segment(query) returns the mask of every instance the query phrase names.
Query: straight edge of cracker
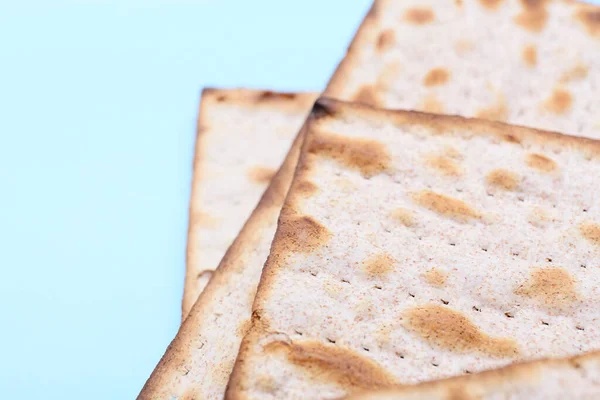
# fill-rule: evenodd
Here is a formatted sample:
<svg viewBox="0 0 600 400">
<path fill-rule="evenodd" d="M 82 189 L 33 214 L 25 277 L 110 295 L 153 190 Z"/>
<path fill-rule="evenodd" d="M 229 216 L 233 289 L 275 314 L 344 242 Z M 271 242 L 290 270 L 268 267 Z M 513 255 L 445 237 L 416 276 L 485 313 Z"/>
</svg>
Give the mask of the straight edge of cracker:
<svg viewBox="0 0 600 400">
<path fill-rule="evenodd" d="M 203 137 L 205 132 L 210 128 L 209 120 L 211 120 L 210 109 L 220 103 L 233 104 L 251 109 L 265 108 L 279 110 L 283 112 L 298 112 L 302 110 L 307 110 L 317 97 L 317 93 L 305 92 L 297 93 L 241 88 L 230 89 L 204 88 L 201 94 L 198 111 L 195 148 L 192 166 L 193 171 L 189 207 L 189 215 L 186 251 L 186 263 L 181 315 L 181 321 L 183 322 L 197 299 L 194 289 L 198 274 L 194 267 L 199 250 L 196 245 L 197 241 L 193 227 L 200 223 L 200 217 L 202 210 L 196 208 L 202 183 L 203 165 L 203 155 L 210 150 L 205 148 Z M 202 272 L 211 273 L 212 269 L 208 268 Z"/>
<path fill-rule="evenodd" d="M 388 389 L 377 391 L 370 391 L 360 392 L 344 398 L 348 400 L 364 400 L 368 399 L 379 400 L 406 400 L 426 398 L 432 400 L 441 400 L 453 398 L 469 399 L 484 395 L 501 394 L 508 392 L 513 389 L 525 388 L 543 384 L 543 375 L 551 371 L 581 370 L 585 368 L 587 364 L 600 364 L 600 350 L 580 355 L 562 358 L 550 358 L 509 365 L 501 368 L 488 370 L 474 374 L 458 376 L 418 384 L 395 389 Z M 597 369 L 598 365 L 592 365 L 592 368 Z"/>
<path fill-rule="evenodd" d="M 476 136 L 487 137 L 499 142 L 503 141 L 522 146 L 536 144 L 555 151 L 569 151 L 568 149 L 582 152 L 587 159 L 600 158 L 600 140 L 566 135 L 556 132 L 547 131 L 481 119 L 427 113 L 415 111 L 379 109 L 368 105 L 346 102 L 322 96 L 315 104 L 307 121 L 303 145 L 292 183 L 287 195 L 279 218 L 277 230 L 271 246 L 271 252 L 264 267 L 254 302 L 251 325 L 242 343 L 225 395 L 225 400 L 243 400 L 248 398 L 242 393 L 250 378 L 246 360 L 252 356 L 252 348 L 264 334 L 270 332 L 269 321 L 262 313 L 262 304 L 269 296 L 269 291 L 272 279 L 277 274 L 280 256 L 275 249 L 286 249 L 285 241 L 289 239 L 281 233 L 281 225 L 293 218 L 301 217 L 295 208 L 295 202 L 304 195 L 300 182 L 310 182 L 308 175 L 314 161 L 313 157 L 309 158 L 308 154 L 312 141 L 317 134 L 314 125 L 327 118 L 336 118 L 344 120 L 350 120 L 357 117 L 371 121 L 375 124 L 390 123 L 399 127 L 417 124 L 426 128 L 426 135 L 451 135 L 471 138 Z"/>
<path fill-rule="evenodd" d="M 269 184 L 254 210 L 227 251 L 206 287 L 195 302 L 188 315 L 182 323 L 177 334 L 168 347 L 138 396 L 140 400 L 163 398 L 171 398 L 174 394 L 172 390 L 181 376 L 186 374 L 186 365 L 192 356 L 192 351 L 204 329 L 210 329 L 214 317 L 210 312 L 210 307 L 223 297 L 221 292 L 232 279 L 247 266 L 241 255 L 261 237 L 263 228 L 269 225 L 273 219 L 273 213 L 278 215 L 289 187 L 290 180 L 296 165 L 303 137 L 303 127 L 295 138 L 281 166 Z M 317 93 L 298 93 L 294 98 L 284 95 L 283 99 L 289 102 L 299 98 L 300 103 L 293 106 L 284 104 L 287 109 L 293 107 L 295 111 L 307 110 L 317 97 Z M 246 93 L 240 93 L 240 89 L 235 89 L 235 98 L 245 102 L 250 98 L 256 98 L 266 91 L 242 90 Z M 209 96 L 217 96 L 223 93 L 231 93 L 231 90 L 210 89 Z M 186 396 L 188 387 L 178 388 L 185 391 L 176 395 Z M 250 106 L 255 104 L 250 102 Z"/>
</svg>

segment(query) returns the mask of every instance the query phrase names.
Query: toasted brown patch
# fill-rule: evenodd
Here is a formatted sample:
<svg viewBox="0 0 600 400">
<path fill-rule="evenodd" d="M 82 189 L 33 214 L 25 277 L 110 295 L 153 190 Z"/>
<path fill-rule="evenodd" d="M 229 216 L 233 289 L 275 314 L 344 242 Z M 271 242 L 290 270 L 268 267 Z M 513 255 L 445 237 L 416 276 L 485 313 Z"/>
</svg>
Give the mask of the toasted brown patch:
<svg viewBox="0 0 600 400">
<path fill-rule="evenodd" d="M 308 151 L 310 153 L 334 159 L 338 162 L 348 167 L 354 168 L 359 170 L 363 176 L 371 177 L 388 169 L 391 167 L 391 158 L 384 144 L 370 139 L 352 139 L 337 135 L 331 134 L 322 134 L 312 138 Z"/>
<path fill-rule="evenodd" d="M 448 157 L 459 160 L 463 158 L 463 156 L 460 152 L 460 151 L 453 147 L 449 146 L 447 147 L 446 147 L 444 152 Z"/>
<path fill-rule="evenodd" d="M 412 198 L 414 202 L 423 207 L 439 214 L 445 217 L 456 219 L 460 221 L 465 221 L 473 219 L 479 219 L 482 215 L 464 202 L 454 198 L 428 190 L 424 190 L 412 194 Z"/>
<path fill-rule="evenodd" d="M 402 208 L 398 208 L 391 212 L 392 217 L 396 219 L 401 222 L 404 226 L 408 227 L 412 227 L 415 223 L 414 214 L 413 212 L 407 209 Z"/>
<path fill-rule="evenodd" d="M 400 73 L 401 69 L 401 64 L 397 61 L 393 61 L 385 64 L 381 73 L 377 79 L 376 86 L 384 90 L 387 88 L 389 88 Z"/>
<path fill-rule="evenodd" d="M 579 298 L 576 288 L 576 283 L 572 276 L 563 268 L 554 267 L 550 268 L 535 268 L 527 281 L 514 290 L 515 294 L 530 298 L 551 311 L 564 311 L 572 306 Z"/>
<path fill-rule="evenodd" d="M 476 113 L 476 117 L 479 118 L 497 121 L 506 121 L 508 118 L 509 110 L 504 95 L 498 93 L 495 104 L 487 108 L 482 109 Z"/>
<path fill-rule="evenodd" d="M 581 224 L 579 228 L 582 235 L 589 241 L 596 245 L 600 245 L 600 225 L 595 223 L 590 222 L 586 222 Z"/>
<path fill-rule="evenodd" d="M 533 45 L 528 45 L 523 48 L 522 55 L 523 60 L 527 66 L 532 67 L 534 67 L 537 63 L 537 50 L 535 46 Z"/>
<path fill-rule="evenodd" d="M 439 86 L 447 83 L 450 78 L 450 72 L 444 68 L 439 67 L 431 70 L 427 73 L 423 80 L 423 84 L 428 87 L 433 86 Z"/>
<path fill-rule="evenodd" d="M 547 99 L 544 105 L 547 110 L 553 113 L 560 115 L 567 113 L 571 109 L 573 101 L 573 97 L 570 92 L 564 89 L 555 89 L 550 98 Z"/>
<path fill-rule="evenodd" d="M 314 341 L 305 341 L 292 344 L 281 342 L 271 342 L 263 350 L 267 353 L 283 353 L 290 363 L 301 369 L 313 379 L 335 384 L 348 389 L 371 389 L 389 386 L 396 383 L 395 378 L 374 361 L 359 354 L 349 349 L 345 349 L 338 346 L 328 346 Z"/>
<path fill-rule="evenodd" d="M 439 287 L 443 287 L 445 284 L 448 277 L 448 274 L 435 268 L 430 269 L 422 275 L 426 282 L 432 286 Z"/>
<path fill-rule="evenodd" d="M 277 383 L 274 377 L 269 375 L 261 375 L 257 378 L 256 383 L 257 387 L 262 390 L 268 393 L 273 393 L 277 387 Z"/>
<path fill-rule="evenodd" d="M 276 172 L 276 170 L 272 168 L 261 166 L 257 166 L 250 168 L 247 172 L 247 177 L 253 182 L 263 184 L 270 182 Z"/>
<path fill-rule="evenodd" d="M 277 252 L 283 252 L 287 251 L 296 252 L 311 252 L 323 246 L 331 237 L 331 233 L 322 225 L 310 216 L 290 216 L 285 219 L 282 215 L 278 229 L 278 234 L 279 240 L 274 243 L 274 247 L 277 247 Z"/>
<path fill-rule="evenodd" d="M 455 2 L 456 7 L 460 8 L 464 5 L 463 0 L 457 0 L 453 1 Z"/>
<path fill-rule="evenodd" d="M 423 102 L 422 106 L 421 107 L 423 111 L 431 113 L 436 113 L 440 114 L 444 113 L 444 107 L 442 103 L 438 100 L 436 96 L 432 94 L 433 95 L 428 95 Z"/>
<path fill-rule="evenodd" d="M 379 97 L 377 89 L 375 87 L 368 85 L 364 85 L 358 91 L 353 98 L 355 102 L 373 106 L 378 106 L 382 103 Z"/>
<path fill-rule="evenodd" d="M 588 68 L 584 65 L 579 63 L 572 68 L 564 73 L 561 79 L 561 83 L 566 83 L 579 80 L 585 79 L 588 75 Z"/>
<path fill-rule="evenodd" d="M 454 48 L 457 54 L 462 56 L 474 50 L 476 46 L 475 42 L 470 39 L 460 39 L 454 44 Z"/>
<path fill-rule="evenodd" d="M 237 329 L 236 331 L 236 335 L 239 337 L 244 337 L 248 332 L 251 326 L 251 320 L 248 319 L 243 321 L 239 324 Z"/>
<path fill-rule="evenodd" d="M 430 169 L 434 170 L 442 175 L 447 176 L 458 176 L 463 175 L 464 169 L 452 159 L 446 156 L 442 155 L 429 155 L 425 157 L 425 163 Z"/>
<path fill-rule="evenodd" d="M 526 156 L 526 163 L 529 167 L 545 172 L 551 172 L 557 168 L 556 162 L 549 158 L 543 155 L 535 153 L 531 153 Z"/>
<path fill-rule="evenodd" d="M 377 40 L 376 47 L 379 52 L 383 52 L 387 51 L 395 45 L 396 41 L 395 32 L 391 29 L 386 29 L 380 33 Z"/>
<path fill-rule="evenodd" d="M 219 226 L 219 219 L 212 216 L 208 213 L 204 212 L 195 212 L 194 215 L 193 219 L 198 227 L 211 228 L 215 228 Z"/>
<path fill-rule="evenodd" d="M 591 8 L 584 7 L 577 11 L 575 15 L 576 20 L 582 23 L 585 28 L 590 35 L 595 36 L 600 36 L 600 10 L 596 8 Z"/>
<path fill-rule="evenodd" d="M 504 0 L 479 0 L 480 4 L 484 6 L 486 8 L 490 10 L 494 10 L 498 9 L 501 4 L 504 3 Z"/>
<path fill-rule="evenodd" d="M 546 7 L 548 0 L 521 0 L 521 3 L 523 10 L 520 14 L 515 17 L 515 22 L 523 28 L 532 32 L 539 32 L 544 29 L 548 18 L 548 14 Z"/>
<path fill-rule="evenodd" d="M 547 211 L 542 208 L 538 207 L 534 207 L 528 215 L 528 222 L 534 226 L 540 228 L 544 227 L 551 218 Z"/>
<path fill-rule="evenodd" d="M 315 194 L 319 189 L 317 185 L 307 180 L 303 180 L 299 182 L 298 182 L 295 187 L 295 192 L 304 197 L 309 197 Z"/>
<path fill-rule="evenodd" d="M 395 261 L 390 255 L 386 253 L 382 253 L 368 258 L 361 262 L 361 269 L 366 272 L 369 276 L 374 277 L 382 276 L 392 271 Z"/>
<path fill-rule="evenodd" d="M 466 317 L 462 314 L 449 308 L 434 304 L 416 307 L 404 313 L 405 329 L 416 334 L 428 343 L 448 351 L 459 353 L 481 353 L 493 357 L 503 358 L 517 356 L 519 352 L 518 346 L 514 340 L 506 338 L 494 338 L 484 333 Z"/>
<path fill-rule="evenodd" d="M 433 22 L 435 18 L 435 14 L 431 8 L 422 8 L 416 7 L 418 8 L 413 8 L 406 10 L 402 18 L 407 22 L 414 25 L 424 25 Z"/>
<path fill-rule="evenodd" d="M 296 98 L 297 94 L 293 93 L 285 93 L 275 92 L 267 90 L 260 93 L 258 97 L 259 102 L 260 101 L 266 101 L 278 99 L 292 100 Z"/>
<path fill-rule="evenodd" d="M 475 396 L 471 395 L 468 391 L 468 389 L 460 387 L 461 386 L 455 386 L 457 387 L 452 387 L 448 389 L 447 395 L 445 400 L 482 400 L 480 396 Z"/>
<path fill-rule="evenodd" d="M 517 174 L 505 169 L 496 169 L 489 173 L 486 179 L 487 183 L 505 190 L 514 190 L 519 184 L 520 178 Z"/>
<path fill-rule="evenodd" d="M 521 142 L 521 140 L 515 136 L 510 134 L 506 134 L 502 136 L 502 139 L 507 142 L 512 143 L 520 144 Z"/>
</svg>

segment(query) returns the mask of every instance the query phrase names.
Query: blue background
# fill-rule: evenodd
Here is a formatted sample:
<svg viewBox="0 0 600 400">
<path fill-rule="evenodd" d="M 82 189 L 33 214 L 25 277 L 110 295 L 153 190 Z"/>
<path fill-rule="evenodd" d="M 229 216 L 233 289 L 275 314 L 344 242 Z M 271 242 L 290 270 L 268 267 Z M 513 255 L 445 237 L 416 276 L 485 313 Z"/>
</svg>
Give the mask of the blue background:
<svg viewBox="0 0 600 400">
<path fill-rule="evenodd" d="M 242 86 L 283 90 L 318 90 L 324 87 L 369 5 L 371 0 L 340 2 L 317 0 L 289 1 L 52 1 L 0 2 L 0 265 L 3 273 L 0 282 L 0 397 L 26 399 L 134 399 L 178 329 L 180 315 L 188 209 L 196 114 L 200 89 L 206 85 L 223 87 Z"/>
<path fill-rule="evenodd" d="M 269 88 L 279 90 L 322 90 L 370 4 L 371 0 L 341 1 L 308 0 L 298 1 L 192 0 L 152 1 L 58 1 L 20 2 L 0 2 L 0 265 L 3 273 L 0 282 L 0 392 L 2 398 L 37 399 L 130 399 L 136 396 L 176 332 L 179 323 L 195 122 L 199 93 L 203 86 Z"/>
</svg>

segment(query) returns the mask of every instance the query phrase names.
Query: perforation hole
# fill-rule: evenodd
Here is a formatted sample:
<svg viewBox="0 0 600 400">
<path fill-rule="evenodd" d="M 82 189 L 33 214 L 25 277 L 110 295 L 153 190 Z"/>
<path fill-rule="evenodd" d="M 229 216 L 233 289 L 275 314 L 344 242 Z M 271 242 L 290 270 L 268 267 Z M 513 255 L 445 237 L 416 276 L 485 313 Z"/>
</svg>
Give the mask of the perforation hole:
<svg viewBox="0 0 600 400">
<path fill-rule="evenodd" d="M 435 367 L 439 367 L 439 362 L 437 361 L 432 361 L 431 364 Z"/>
<path fill-rule="evenodd" d="M 542 325 L 549 326 L 549 323 L 546 321 L 543 320 L 541 321 Z"/>
<path fill-rule="evenodd" d="M 378 290 L 382 290 L 382 287 L 377 285 L 373 287 Z"/>
<path fill-rule="evenodd" d="M 464 370 L 464 373 L 466 374 L 470 374 L 473 372 L 469 370 Z"/>
<path fill-rule="evenodd" d="M 481 308 L 477 307 L 478 306 L 473 306 L 472 308 L 474 311 L 481 312 Z"/>
<path fill-rule="evenodd" d="M 580 331 L 584 331 L 585 330 L 583 326 L 579 325 L 576 325 L 575 328 Z"/>
<path fill-rule="evenodd" d="M 587 268 L 586 264 L 580 264 L 580 267 L 583 268 Z"/>
<path fill-rule="evenodd" d="M 445 305 L 448 305 L 449 303 L 449 301 L 442 299 L 439 300 Z"/>
<path fill-rule="evenodd" d="M 344 279 L 342 279 L 341 282 L 349 284 L 350 282 L 348 280 Z"/>
<path fill-rule="evenodd" d="M 456 243 L 454 242 L 450 242 L 449 245 L 452 246 L 456 246 Z"/>
<path fill-rule="evenodd" d="M 517 196 L 517 200 L 521 202 L 524 202 L 525 201 L 525 197 L 523 196 Z"/>
<path fill-rule="evenodd" d="M 369 348 L 365 347 L 363 347 L 363 350 L 368 352 L 371 350 Z"/>
<path fill-rule="evenodd" d="M 312 271 L 311 270 L 310 275 L 312 275 L 314 277 L 318 276 L 317 275 L 317 273 Z"/>
<path fill-rule="evenodd" d="M 415 295 L 411 293 L 409 293 L 409 296 L 413 298 L 415 298 Z"/>
<path fill-rule="evenodd" d="M 483 247 L 480 249 L 485 252 L 489 251 L 488 250 L 487 248 Z"/>
<path fill-rule="evenodd" d="M 295 333 L 300 336 L 303 336 L 303 333 L 301 331 L 295 330 L 294 331 Z"/>
<path fill-rule="evenodd" d="M 552 263 L 552 258 L 546 258 L 546 261 L 550 263 Z"/>
<path fill-rule="evenodd" d="M 405 358 L 404 354 L 398 352 L 394 353 L 397 354 L 395 355 L 401 359 L 404 359 Z"/>
<path fill-rule="evenodd" d="M 327 341 L 332 344 L 335 344 L 336 342 L 335 340 L 328 338 L 327 337 Z"/>
<path fill-rule="evenodd" d="M 512 252 L 512 256 L 518 257 L 520 253 L 518 252 Z"/>
<path fill-rule="evenodd" d="M 508 318 L 514 318 L 514 314 L 511 312 L 505 312 L 504 315 Z"/>
<path fill-rule="evenodd" d="M 586 209 L 585 207 L 582 211 L 585 213 L 589 212 L 588 211 L 587 207 Z"/>
</svg>

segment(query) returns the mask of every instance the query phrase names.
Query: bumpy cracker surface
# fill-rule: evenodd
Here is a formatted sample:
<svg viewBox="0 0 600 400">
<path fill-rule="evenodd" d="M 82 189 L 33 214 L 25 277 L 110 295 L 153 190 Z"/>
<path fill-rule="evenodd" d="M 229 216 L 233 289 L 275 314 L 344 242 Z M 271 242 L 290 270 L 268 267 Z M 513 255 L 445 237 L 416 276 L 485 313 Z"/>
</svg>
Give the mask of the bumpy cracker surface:
<svg viewBox="0 0 600 400">
<path fill-rule="evenodd" d="M 327 96 L 345 100 L 353 100 L 389 108 L 410 109 L 430 112 L 483 118 L 584 136 L 600 138 L 600 98 L 596 94 L 600 89 L 600 7 L 580 2 L 559 0 L 376 0 L 350 47 L 348 54 L 338 68 L 326 91 Z"/>
<path fill-rule="evenodd" d="M 277 93 L 269 91 L 238 89 L 208 89 L 203 92 L 199 114 L 198 129 L 190 206 L 190 216 L 187 251 L 187 262 L 182 309 L 182 320 L 186 316 L 222 259 L 225 253 L 256 206 L 268 184 L 281 164 L 287 151 L 316 95 L 310 94 Z"/>
<path fill-rule="evenodd" d="M 313 110 L 298 168 L 280 216 L 279 225 L 255 300 L 252 326 L 244 341 L 228 387 L 227 399 L 335 398 L 360 390 L 408 384 L 469 373 L 533 359 L 574 355 L 600 348 L 599 309 L 600 210 L 599 206 L 600 142 L 480 120 L 417 113 L 385 111 L 322 99 Z"/>
</svg>

